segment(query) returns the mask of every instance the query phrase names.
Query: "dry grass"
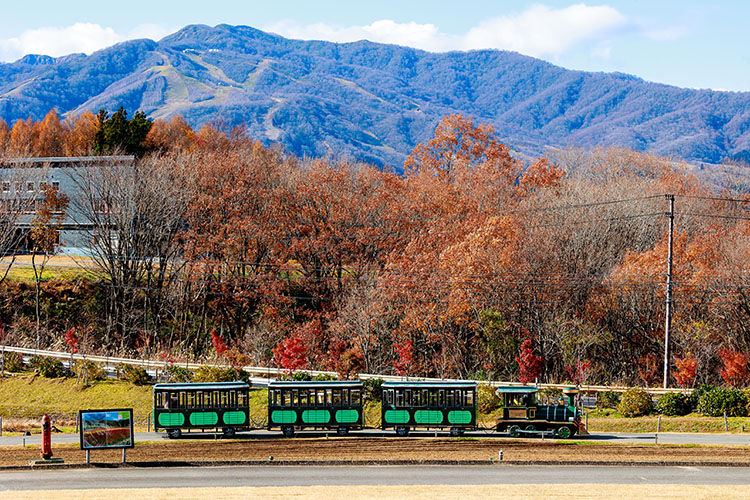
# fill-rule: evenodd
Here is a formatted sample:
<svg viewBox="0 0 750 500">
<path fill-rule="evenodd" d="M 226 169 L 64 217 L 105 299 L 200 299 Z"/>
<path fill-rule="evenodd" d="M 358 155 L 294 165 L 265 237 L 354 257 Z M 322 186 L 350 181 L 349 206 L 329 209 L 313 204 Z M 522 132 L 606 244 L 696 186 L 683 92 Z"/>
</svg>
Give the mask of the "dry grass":
<svg viewBox="0 0 750 500">
<path fill-rule="evenodd" d="M 747 486 L 720 485 L 612 485 L 590 484 L 519 484 L 513 485 L 499 484 L 491 485 L 383 486 L 379 485 L 355 486 L 264 487 L 176 488 L 171 489 L 159 488 L 80 490 L 14 491 L 0 492 L 0 500 L 52 499 L 57 500 L 96 500 L 104 498 L 126 498 L 130 500 L 159 499 L 201 500 L 208 498 L 215 500 L 229 500 L 245 498 L 276 500 L 297 499 L 355 500 L 368 499 L 410 500 L 416 498 L 428 498 L 436 500 L 473 499 L 571 499 L 645 499 L 735 499 L 748 498 Z"/>
</svg>

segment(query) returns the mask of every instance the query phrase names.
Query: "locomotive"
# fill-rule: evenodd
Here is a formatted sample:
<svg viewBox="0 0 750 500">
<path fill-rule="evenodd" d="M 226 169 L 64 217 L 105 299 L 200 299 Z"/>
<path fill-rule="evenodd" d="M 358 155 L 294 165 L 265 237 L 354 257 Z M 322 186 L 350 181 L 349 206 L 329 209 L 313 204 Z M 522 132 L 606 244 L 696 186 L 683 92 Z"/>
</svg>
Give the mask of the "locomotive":
<svg viewBox="0 0 750 500">
<path fill-rule="evenodd" d="M 510 436 L 517 437 L 523 434 L 537 434 L 541 432 L 551 431 L 555 436 L 565 439 L 583 431 L 583 427 L 580 410 L 574 404 L 575 397 L 579 392 L 578 388 L 570 387 L 563 390 L 563 397 L 556 405 L 544 404 L 538 404 L 535 397 L 540 388 L 527 386 L 502 386 L 497 388 L 496 393 L 502 400 L 502 416 L 496 424 L 496 430 L 500 432 L 507 431 Z"/>
</svg>

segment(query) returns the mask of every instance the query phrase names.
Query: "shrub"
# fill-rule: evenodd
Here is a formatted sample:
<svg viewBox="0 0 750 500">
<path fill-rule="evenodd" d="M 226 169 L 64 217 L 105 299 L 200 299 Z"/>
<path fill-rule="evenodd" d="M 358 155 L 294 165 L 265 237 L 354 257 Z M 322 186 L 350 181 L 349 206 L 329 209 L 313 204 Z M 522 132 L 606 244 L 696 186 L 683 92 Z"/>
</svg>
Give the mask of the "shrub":
<svg viewBox="0 0 750 500">
<path fill-rule="evenodd" d="M 604 391 L 598 393 L 597 398 L 597 406 L 601 408 L 607 408 L 616 409 L 620 402 L 620 396 L 617 392 L 611 391 Z"/>
<path fill-rule="evenodd" d="M 736 417 L 746 415 L 748 400 L 746 394 L 739 390 L 727 388 L 716 388 L 705 393 L 700 397 L 698 405 L 698 411 L 702 414 L 708 416 L 722 416 L 726 410 L 727 416 Z"/>
<path fill-rule="evenodd" d="M 363 385 L 364 396 L 367 401 L 381 402 L 382 398 L 382 389 L 383 379 L 379 378 L 373 379 L 366 379 L 362 381 Z"/>
<path fill-rule="evenodd" d="M 628 390 L 623 394 L 617 407 L 617 411 L 625 417 L 635 417 L 647 415 L 653 411 L 653 402 L 650 395 L 645 390 L 638 388 Z"/>
<path fill-rule="evenodd" d="M 61 361 L 56 359 L 40 356 L 33 356 L 30 361 L 30 366 L 41 375 L 46 378 L 58 378 L 66 375 L 66 371 Z"/>
<path fill-rule="evenodd" d="M 122 372 L 121 377 L 134 385 L 139 386 L 147 385 L 151 382 L 151 378 L 143 367 L 138 366 L 124 365 Z"/>
<path fill-rule="evenodd" d="M 194 375 L 192 371 L 186 368 L 179 366 L 173 365 L 168 366 L 166 371 L 168 382 L 175 383 L 187 383 L 191 381 Z"/>
<path fill-rule="evenodd" d="M 311 379 L 314 381 L 334 381 L 338 380 L 337 376 L 324 374 L 318 374 L 320 375 L 316 375 Z"/>
<path fill-rule="evenodd" d="M 693 390 L 689 397 L 689 403 L 691 407 L 691 412 L 697 411 L 700 398 L 706 393 L 716 388 L 715 386 L 707 384 L 702 384 Z"/>
<path fill-rule="evenodd" d="M 97 364 L 91 361 L 78 360 L 74 362 L 72 372 L 77 378 L 86 382 L 91 381 L 104 380 L 107 376 L 106 371 Z"/>
<path fill-rule="evenodd" d="M 14 352 L 4 352 L 4 367 L 6 371 L 14 372 L 18 372 L 23 371 L 24 368 L 22 356 L 18 353 Z"/>
<path fill-rule="evenodd" d="M 689 396 L 681 393 L 666 393 L 657 402 L 655 406 L 656 412 L 668 416 L 682 416 L 691 412 L 692 410 Z"/>
<path fill-rule="evenodd" d="M 312 376 L 309 372 L 301 371 L 297 371 L 291 374 L 291 380 L 296 381 L 310 381 L 312 380 Z"/>
<path fill-rule="evenodd" d="M 193 377 L 193 382 L 227 382 L 240 380 L 245 382 L 250 383 L 250 377 L 249 373 L 243 370 L 239 370 L 232 368 L 226 368 L 215 366 L 201 366 L 195 373 Z"/>
<path fill-rule="evenodd" d="M 477 390 L 477 408 L 480 413 L 488 414 L 495 410 L 500 406 L 501 402 L 495 391 L 495 388 L 487 384 L 479 384 Z"/>
</svg>

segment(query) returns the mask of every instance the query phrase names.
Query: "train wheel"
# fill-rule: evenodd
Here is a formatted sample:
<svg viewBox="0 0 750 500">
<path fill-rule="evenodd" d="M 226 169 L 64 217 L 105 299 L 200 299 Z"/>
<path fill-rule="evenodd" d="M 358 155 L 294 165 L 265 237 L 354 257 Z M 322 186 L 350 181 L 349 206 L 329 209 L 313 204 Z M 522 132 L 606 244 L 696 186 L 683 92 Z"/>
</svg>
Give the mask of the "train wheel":
<svg viewBox="0 0 750 500">
<path fill-rule="evenodd" d="M 558 428 L 556 432 L 556 435 L 558 438 L 565 439 L 569 438 L 571 435 L 571 430 L 570 428 L 566 426 L 561 426 L 563 427 Z"/>
<path fill-rule="evenodd" d="M 520 435 L 520 427 L 517 425 L 511 425 L 508 429 L 508 434 L 512 437 L 519 437 Z"/>
<path fill-rule="evenodd" d="M 409 434 L 409 427 L 397 427 L 396 430 L 396 434 L 400 437 L 407 437 Z"/>
<path fill-rule="evenodd" d="M 346 436 L 348 433 L 349 432 L 349 428 L 344 426 L 341 426 L 337 428 L 337 434 L 340 436 Z"/>
<path fill-rule="evenodd" d="M 281 428 L 283 435 L 288 438 L 290 438 L 294 437 L 295 433 L 294 427 L 290 426 L 285 426 Z"/>
<path fill-rule="evenodd" d="M 452 427 L 450 430 L 450 436 L 453 437 L 458 437 L 462 435 L 463 434 L 463 430 L 459 428 L 456 427 Z"/>
<path fill-rule="evenodd" d="M 178 439 L 180 438 L 182 433 L 181 429 L 171 429 L 167 431 L 167 434 L 170 439 Z"/>
<path fill-rule="evenodd" d="M 232 438 L 234 437 L 236 432 L 234 428 L 223 428 L 222 433 L 225 438 Z"/>
<path fill-rule="evenodd" d="M 525 427 L 526 432 L 527 431 L 535 431 L 537 430 L 535 426 L 536 425 L 530 424 Z"/>
</svg>

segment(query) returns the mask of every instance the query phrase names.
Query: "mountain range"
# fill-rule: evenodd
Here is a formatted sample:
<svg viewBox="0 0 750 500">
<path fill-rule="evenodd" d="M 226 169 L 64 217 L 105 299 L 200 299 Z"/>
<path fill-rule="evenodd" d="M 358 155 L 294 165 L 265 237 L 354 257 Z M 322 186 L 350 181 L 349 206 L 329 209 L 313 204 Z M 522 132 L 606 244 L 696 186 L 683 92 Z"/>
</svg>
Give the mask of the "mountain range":
<svg viewBox="0 0 750 500">
<path fill-rule="evenodd" d="M 288 39 L 245 26 L 217 26 L 191 25 L 157 42 L 143 39 L 124 42 L 89 55 L 77 54 L 60 57 L 29 55 L 15 62 L 0 65 L 0 117 L 9 123 L 29 117 L 40 119 L 53 107 L 63 116 L 102 109 L 113 111 L 122 105 L 127 111 L 143 110 L 150 118 L 166 118 L 179 113 L 195 128 L 209 121 L 225 128 L 244 124 L 250 136 L 268 143 L 277 142 L 296 155 L 317 157 L 331 153 L 398 169 L 414 145 L 431 137 L 437 123 L 445 114 L 460 113 L 494 126 L 500 138 L 516 151 L 535 157 L 549 148 L 606 146 L 613 145 L 678 157 L 694 162 L 718 163 L 729 156 L 746 157 L 750 151 L 750 93 L 687 89 L 653 83 L 626 74 L 571 71 L 519 53 L 493 50 L 439 53 L 363 41 L 343 44 Z"/>
</svg>

